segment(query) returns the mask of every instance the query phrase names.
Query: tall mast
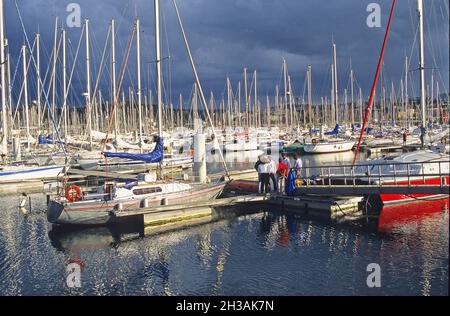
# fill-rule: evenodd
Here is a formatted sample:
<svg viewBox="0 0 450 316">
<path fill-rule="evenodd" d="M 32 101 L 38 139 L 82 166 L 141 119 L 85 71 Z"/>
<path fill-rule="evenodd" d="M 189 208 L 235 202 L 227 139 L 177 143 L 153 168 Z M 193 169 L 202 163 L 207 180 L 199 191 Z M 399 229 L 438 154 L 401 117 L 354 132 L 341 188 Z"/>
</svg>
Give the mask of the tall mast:
<svg viewBox="0 0 450 316">
<path fill-rule="evenodd" d="M 336 122 L 336 118 L 335 97 L 334 90 L 335 92 L 334 84 L 335 86 L 334 73 L 334 60 L 333 63 L 331 65 L 331 76 L 332 80 L 331 99 L 330 107 L 331 111 L 331 123 L 334 125 Z"/>
<path fill-rule="evenodd" d="M 63 51 L 63 101 L 64 121 L 64 136 L 67 140 L 68 132 L 67 128 L 68 126 L 68 119 L 67 98 L 67 88 L 66 67 L 66 32 L 64 28 L 62 31 Z"/>
<path fill-rule="evenodd" d="M 183 102 L 182 98 L 182 94 L 180 93 L 179 99 L 179 103 L 180 119 L 180 126 L 181 128 L 185 127 L 182 125 L 184 125 L 183 118 L 183 106 L 182 102 Z"/>
<path fill-rule="evenodd" d="M 350 70 L 351 88 L 350 86 L 351 90 L 351 124 L 352 124 L 356 123 L 354 121 L 354 82 L 353 73 L 353 69 Z"/>
<path fill-rule="evenodd" d="M 56 67 L 58 54 L 57 53 L 58 48 L 57 47 L 57 35 L 58 17 L 55 18 L 54 33 L 54 40 L 53 55 L 52 76 L 52 114 L 56 121 L 57 118 L 56 111 Z M 55 131 L 53 131 L 53 138 L 52 136 L 53 142 L 55 139 Z"/>
<path fill-rule="evenodd" d="M 160 34 L 159 11 L 159 0 L 154 0 L 155 18 L 155 35 L 156 57 L 156 64 L 157 86 L 157 94 L 158 116 L 158 131 L 160 136 L 162 137 L 162 108 L 161 75 L 161 60 L 160 53 L 161 55 L 160 46 Z"/>
<path fill-rule="evenodd" d="M 39 134 L 41 126 L 41 122 L 43 122 L 42 118 L 41 105 L 41 90 L 40 69 L 40 35 L 38 32 L 36 35 L 36 73 L 37 79 L 36 77 L 37 87 L 37 98 L 36 102 L 38 115 L 38 134 Z"/>
<path fill-rule="evenodd" d="M 5 58 L 5 36 L 4 25 L 3 4 L 3 0 L 0 0 L 0 68 L 0 74 L 1 88 L 2 110 L 2 127 L 3 131 L 2 146 L 2 153 L 7 156 L 8 150 L 8 134 L 7 113 L 6 94 L 6 90 L 5 69 L 6 65 Z"/>
<path fill-rule="evenodd" d="M 255 68 L 254 73 L 254 111 L 256 115 L 255 116 L 255 127 L 258 127 L 258 114 L 259 116 L 258 105 L 257 88 L 257 72 Z"/>
<path fill-rule="evenodd" d="M 142 152 L 143 141 L 142 136 L 143 132 L 142 125 L 142 100 L 141 79 L 141 68 L 140 47 L 140 20 L 136 18 L 136 36 L 137 58 L 137 81 L 138 79 L 137 85 L 138 107 L 139 125 L 138 130 L 139 128 L 139 143 L 140 151 Z"/>
<path fill-rule="evenodd" d="M 24 45 L 22 46 L 23 76 L 23 82 L 24 96 L 25 112 L 26 130 L 27 142 L 27 146 L 28 150 L 30 148 L 30 144 L 29 140 L 30 134 L 29 113 L 28 95 L 27 78 L 27 65 L 26 46 Z"/>
<path fill-rule="evenodd" d="M 118 131 L 118 118 L 117 111 L 118 113 L 117 106 L 118 108 L 117 100 L 118 98 L 116 88 L 116 66 L 115 45 L 115 21 L 113 18 L 111 21 L 111 52 L 112 82 L 112 91 L 113 97 L 111 101 L 114 111 L 115 112 L 111 114 L 114 115 L 115 131 L 115 137 L 117 137 Z"/>
<path fill-rule="evenodd" d="M 334 42 L 333 44 L 333 57 L 334 77 L 334 97 L 335 105 L 336 123 L 340 122 L 339 121 L 339 108 L 338 93 L 337 66 L 336 48 L 336 44 Z"/>
<path fill-rule="evenodd" d="M 409 103 L 408 88 L 408 58 L 409 57 L 405 56 L 405 84 L 404 82 L 405 88 L 404 86 L 405 94 L 405 110 L 406 126 L 408 129 L 409 125 L 409 111 L 408 107 Z"/>
<path fill-rule="evenodd" d="M 249 112 L 248 95 L 247 78 L 247 68 L 244 68 L 244 92 L 245 102 L 246 120 L 247 128 L 250 126 L 249 121 Z"/>
<path fill-rule="evenodd" d="M 312 94 L 311 96 L 312 90 L 312 84 L 311 79 L 312 75 L 311 71 L 312 71 L 311 65 L 308 65 L 307 76 L 308 103 L 308 110 L 309 124 L 311 128 L 313 123 L 312 104 Z"/>
<path fill-rule="evenodd" d="M 420 81 L 421 98 L 420 100 L 421 104 L 422 116 L 422 124 L 425 128 L 426 124 L 426 94 L 425 90 L 426 88 L 425 84 L 425 80 L 424 45 L 423 22 L 423 4 L 422 0 L 418 0 L 417 3 L 418 7 L 419 27 L 419 59 Z"/>
<path fill-rule="evenodd" d="M 90 73 L 90 57 L 89 34 L 89 20 L 87 19 L 85 20 L 86 36 L 86 102 L 87 118 L 87 122 L 89 135 L 89 139 L 90 149 L 92 149 L 93 142 L 92 141 L 92 129 L 91 106 L 91 100 Z"/>
</svg>

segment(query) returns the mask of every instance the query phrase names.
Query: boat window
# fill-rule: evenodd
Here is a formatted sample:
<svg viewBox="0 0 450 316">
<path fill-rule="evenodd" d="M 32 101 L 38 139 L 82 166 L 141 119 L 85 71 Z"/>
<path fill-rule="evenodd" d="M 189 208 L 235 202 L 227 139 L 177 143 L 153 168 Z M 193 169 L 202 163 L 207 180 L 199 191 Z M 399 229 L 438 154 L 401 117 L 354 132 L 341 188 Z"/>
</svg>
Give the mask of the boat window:
<svg viewBox="0 0 450 316">
<path fill-rule="evenodd" d="M 155 193 L 162 192 L 162 189 L 159 187 L 152 187 L 148 188 L 142 188 L 134 189 L 133 192 L 135 195 L 139 195 Z"/>
</svg>

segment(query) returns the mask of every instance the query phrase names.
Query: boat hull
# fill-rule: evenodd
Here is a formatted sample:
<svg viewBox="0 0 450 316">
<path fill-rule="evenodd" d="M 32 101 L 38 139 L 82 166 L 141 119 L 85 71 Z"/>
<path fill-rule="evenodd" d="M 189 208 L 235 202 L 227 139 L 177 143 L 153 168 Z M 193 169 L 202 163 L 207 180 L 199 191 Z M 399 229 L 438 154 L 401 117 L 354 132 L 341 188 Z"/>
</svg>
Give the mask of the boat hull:
<svg viewBox="0 0 450 316">
<path fill-rule="evenodd" d="M 380 194 L 380 198 L 384 206 L 391 205 L 408 203 L 415 202 L 422 200 L 427 200 L 446 199 L 450 198 L 448 194 L 413 194 L 409 195 L 399 194 Z M 410 181 L 410 185 L 421 185 L 425 186 L 430 185 L 439 185 L 441 180 L 438 176 L 434 178 L 426 178 L 424 181 L 423 179 Z M 408 186 L 408 181 L 394 183 L 398 186 Z M 443 177 L 443 184 L 450 184 L 450 177 Z M 385 183 L 391 185 L 395 185 L 392 183 Z"/>
<path fill-rule="evenodd" d="M 353 148 L 354 144 L 354 142 L 338 142 L 334 143 L 325 143 L 309 144 L 305 144 L 303 148 L 304 152 L 307 153 L 314 154 L 331 153 L 335 153 L 349 151 Z"/>
<path fill-rule="evenodd" d="M 57 166 L 38 167 L 20 168 L 3 171 L 0 172 L 0 183 L 7 183 L 28 181 L 39 180 L 52 179 L 57 178 L 62 171 L 64 166 L 57 165 Z"/>
<path fill-rule="evenodd" d="M 140 199 L 135 199 L 107 201 L 100 200 L 90 201 L 84 201 L 72 203 L 60 201 L 51 200 L 48 206 L 47 217 L 48 221 L 55 224 L 68 225 L 105 225 L 117 221 L 115 214 L 120 208 L 122 213 L 131 210 L 136 209 L 142 206 L 144 198 Z M 215 200 L 222 192 L 225 184 L 218 184 L 195 190 L 183 191 L 166 194 L 162 196 L 147 197 L 148 207 L 166 205 L 180 205 L 188 203 Z"/>
</svg>

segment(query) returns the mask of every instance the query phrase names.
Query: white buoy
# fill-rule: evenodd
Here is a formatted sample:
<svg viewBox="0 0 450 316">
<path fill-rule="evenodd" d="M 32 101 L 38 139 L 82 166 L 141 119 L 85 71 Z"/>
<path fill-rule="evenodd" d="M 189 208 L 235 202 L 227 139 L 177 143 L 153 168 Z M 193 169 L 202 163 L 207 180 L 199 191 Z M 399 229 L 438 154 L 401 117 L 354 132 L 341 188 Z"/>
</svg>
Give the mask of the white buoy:
<svg viewBox="0 0 450 316">
<path fill-rule="evenodd" d="M 199 182 L 205 183 L 206 181 L 206 147 L 205 142 L 206 138 L 205 134 L 199 133 L 194 135 L 194 173 L 196 177 L 198 177 Z"/>
</svg>

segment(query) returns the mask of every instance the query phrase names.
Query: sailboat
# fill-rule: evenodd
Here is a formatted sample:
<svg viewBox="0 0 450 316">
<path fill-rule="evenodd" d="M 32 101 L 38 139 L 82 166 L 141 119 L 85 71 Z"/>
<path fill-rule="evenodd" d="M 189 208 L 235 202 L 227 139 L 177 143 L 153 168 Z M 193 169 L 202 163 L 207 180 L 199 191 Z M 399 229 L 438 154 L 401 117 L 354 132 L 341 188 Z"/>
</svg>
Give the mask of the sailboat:
<svg viewBox="0 0 450 316">
<path fill-rule="evenodd" d="M 336 138 L 337 139 L 326 139 L 314 137 L 312 138 L 310 143 L 304 143 L 303 150 L 307 153 L 313 154 L 330 153 L 337 153 L 341 152 L 350 151 L 353 147 L 356 141 L 352 140 L 348 140 Z M 338 135 L 340 126 L 337 123 L 333 131 L 327 132 L 324 134 L 329 136 L 334 135 Z"/>
<path fill-rule="evenodd" d="M 389 175 L 382 180 L 382 185 L 388 185 L 403 186 L 414 185 L 418 186 L 447 185 L 450 183 L 450 156 L 443 153 L 437 153 L 430 150 L 419 150 L 411 153 L 406 153 L 396 156 L 389 156 L 366 161 L 363 166 L 356 164 L 354 169 L 355 175 L 362 176 L 360 180 L 362 184 L 380 184 L 379 181 L 370 180 L 370 177 L 363 178 L 371 173 Z M 421 200 L 425 201 L 445 199 L 448 199 L 449 194 L 374 194 L 371 198 L 383 206 L 396 204 L 416 202 Z M 423 5 L 422 0 L 417 0 L 419 20 L 419 41 L 420 63 L 419 61 L 422 116 L 422 125 L 426 126 L 425 89 L 425 82 L 423 44 Z M 376 85 L 376 84 L 375 82 L 372 90 L 371 99 Z M 395 5 L 395 1 L 391 10 L 391 18 Z M 379 66 L 382 60 L 383 54 L 380 54 Z M 360 142 L 362 137 L 363 132 L 360 133 Z M 363 127 L 368 119 L 367 115 Z M 385 36 L 388 34 L 389 27 Z M 367 112 L 370 113 L 370 107 Z M 371 103 L 369 100 L 369 107 Z"/>
<path fill-rule="evenodd" d="M 47 218 L 50 223 L 68 225 L 104 225 L 117 221 L 116 213 L 138 208 L 165 205 L 181 205 L 191 202 L 208 201 L 217 198 L 222 192 L 226 183 L 220 180 L 214 183 L 179 181 L 158 180 L 155 173 L 139 174 L 135 181 L 130 183 L 108 182 L 98 188 L 95 194 L 84 194 L 79 186 L 71 185 L 66 187 L 63 196 L 59 196 L 51 200 L 48 206 Z M 160 163 L 164 161 L 164 138 L 158 135 L 155 139 L 156 146 L 152 152 L 143 154 L 104 152 L 105 158 L 113 158 L 139 160 L 148 163 Z M 162 135 L 161 63 L 160 52 L 159 15 L 159 0 L 155 0 L 156 61 L 158 108 L 159 135 Z"/>
<path fill-rule="evenodd" d="M 54 165 L 50 165 L 40 166 L 37 162 L 21 161 L 20 156 L 21 145 L 20 132 L 16 133 L 20 136 L 13 139 L 14 159 L 17 160 L 7 164 L 0 164 L 0 184 L 7 184 L 28 181 L 51 179 L 57 178 L 62 172 L 65 166 L 60 164 Z M 6 92 L 7 92 L 6 73 L 5 44 L 4 13 L 3 0 L 0 0 L 0 73 L 2 112 L 2 139 L 0 151 L 2 158 L 8 159 L 9 155 L 8 151 L 9 131 L 14 132 L 8 126 L 8 114 Z M 24 83 L 26 83 L 26 46 L 23 46 L 22 49 L 24 69 Z M 29 127 L 27 122 L 27 133 L 25 142 L 28 146 L 35 141 L 29 132 Z M 25 102 L 28 101 L 27 96 L 25 96 Z M 27 102 L 26 109 L 28 110 Z M 28 115 L 28 111 L 25 113 Z"/>
</svg>

